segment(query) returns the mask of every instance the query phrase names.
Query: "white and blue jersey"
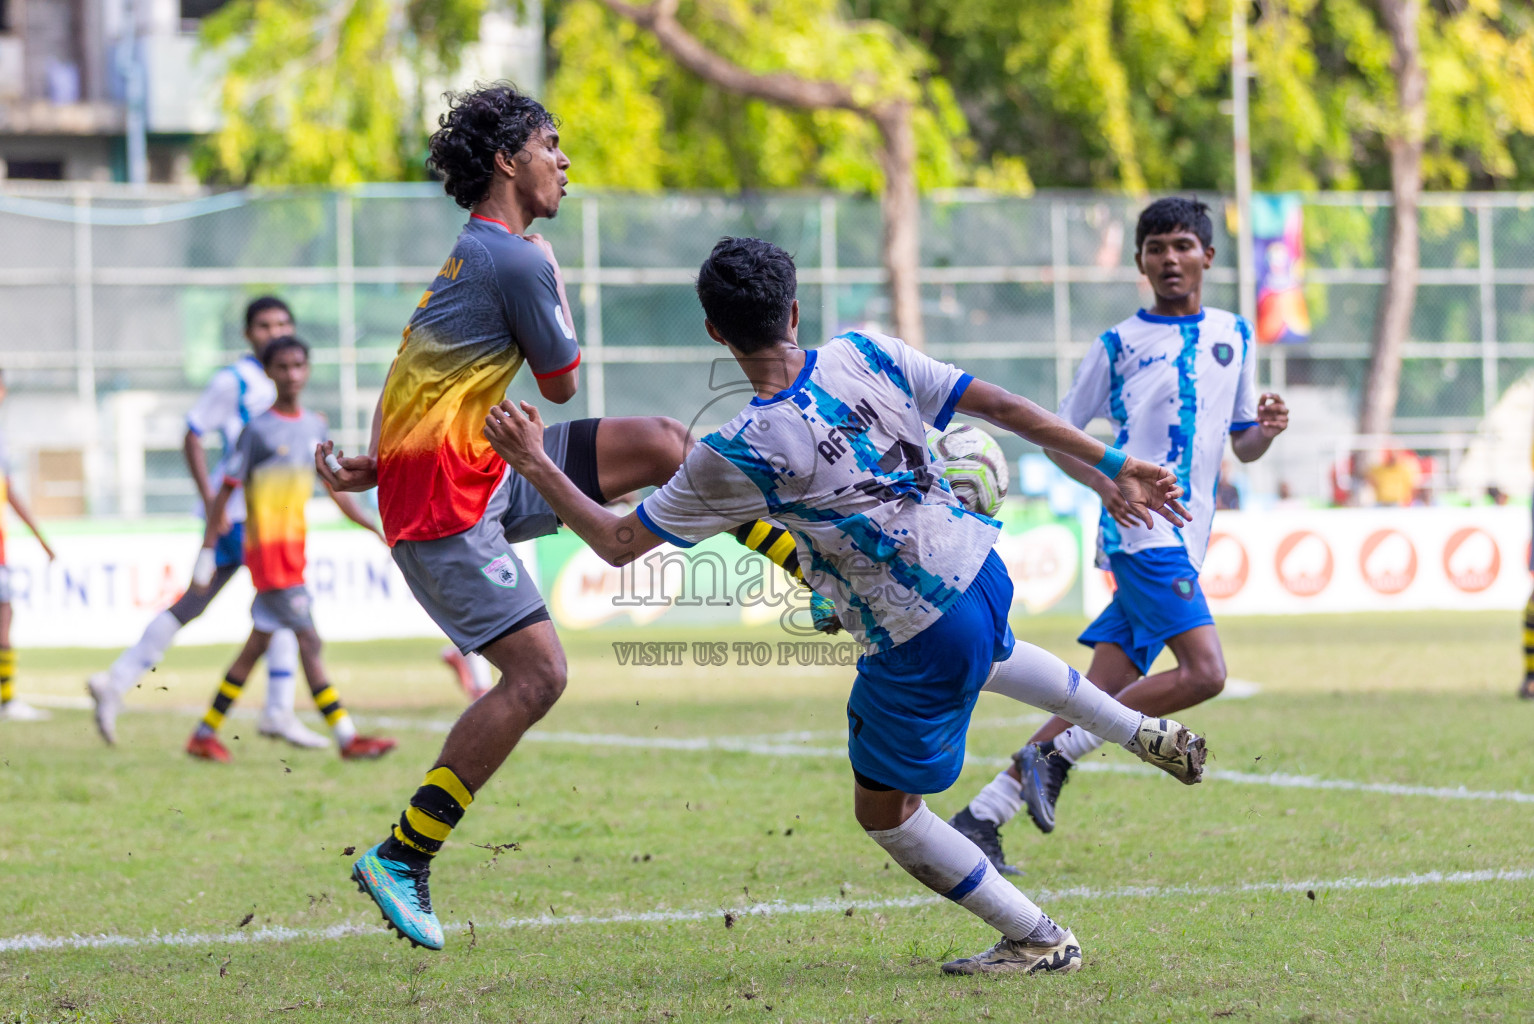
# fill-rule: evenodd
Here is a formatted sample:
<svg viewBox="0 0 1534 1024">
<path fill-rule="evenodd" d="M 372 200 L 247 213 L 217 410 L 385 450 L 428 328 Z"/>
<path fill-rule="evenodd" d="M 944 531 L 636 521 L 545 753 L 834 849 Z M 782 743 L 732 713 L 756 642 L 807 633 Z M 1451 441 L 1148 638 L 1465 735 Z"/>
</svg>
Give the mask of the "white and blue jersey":
<svg viewBox="0 0 1534 1024">
<path fill-rule="evenodd" d="M 984 564 L 1000 529 L 997 521 L 965 511 L 940 477 L 931 471 L 924 422 L 944 428 L 972 377 L 886 336 L 852 331 L 807 354 L 803 368 L 791 386 L 768 399 L 756 398 L 730 422 L 695 445 L 678 474 L 639 505 L 638 518 L 655 534 L 682 547 L 763 517 L 777 521 L 794 535 L 807 584 L 834 603 L 844 627 L 872 653 L 889 650 L 922 632 L 959 601 Z"/>
<path fill-rule="evenodd" d="M 1134 457 L 1169 468 L 1177 474 L 1191 518 L 1181 529 L 1154 515 L 1152 527 L 1118 525 L 1104 510 L 1100 521 L 1097 565 L 1109 569 L 1109 556 L 1162 548 L 1183 547 L 1194 570 L 1201 566 L 1208 544 L 1215 507 L 1215 490 L 1228 434 L 1256 425 L 1256 354 L 1251 327 L 1243 318 L 1223 310 L 1207 308 L 1193 316 L 1165 317 L 1142 311 L 1103 334 L 1088 352 L 1058 410 L 1061 417 L 1082 429 L 1095 417 L 1107 417 L 1115 432 L 1113 446 Z"/>
<path fill-rule="evenodd" d="M 201 438 L 214 431 L 221 437 L 223 454 L 211 477 L 216 482 L 225 478 L 240 435 L 251 419 L 267 411 L 276 400 L 275 384 L 267 375 L 260 361 L 253 355 L 248 354 L 215 373 L 187 416 L 188 428 Z M 236 489 L 225 508 L 231 523 L 244 522 L 245 504 L 242 490 Z"/>
</svg>

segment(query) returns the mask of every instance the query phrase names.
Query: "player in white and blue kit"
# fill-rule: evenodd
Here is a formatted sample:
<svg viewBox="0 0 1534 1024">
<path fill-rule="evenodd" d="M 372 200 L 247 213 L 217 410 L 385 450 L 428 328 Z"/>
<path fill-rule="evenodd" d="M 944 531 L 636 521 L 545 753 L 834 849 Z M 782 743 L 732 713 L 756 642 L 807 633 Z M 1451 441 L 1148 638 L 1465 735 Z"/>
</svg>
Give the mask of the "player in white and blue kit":
<svg viewBox="0 0 1534 1024">
<path fill-rule="evenodd" d="M 1094 649 L 1089 678 L 1133 708 L 1149 715 L 1173 714 L 1219 694 L 1226 680 L 1223 653 L 1198 577 L 1210 537 L 1219 472 L 1228 436 L 1242 462 L 1257 460 L 1287 425 L 1288 411 L 1278 395 L 1256 393 L 1256 347 L 1250 325 L 1238 315 L 1201 305 L 1202 279 L 1214 256 L 1207 206 L 1195 200 L 1170 197 L 1151 204 L 1141 215 L 1136 231 L 1137 264 L 1155 291 L 1156 303 L 1108 331 L 1089 350 L 1060 406 L 1060 417 L 1079 427 L 1104 416 L 1116 432 L 1114 447 L 1176 472 L 1191 518 L 1179 528 L 1159 519 L 1145 526 L 1128 512 L 1111 481 L 1083 462 L 1052 452 L 1049 456 L 1075 479 L 1098 492 L 1103 501 L 1098 540 L 1098 567 L 1111 570 L 1117 587 L 1111 603 L 1078 639 Z M 1053 831 L 1055 803 L 1072 764 L 1101 745 L 1104 739 L 1057 717 L 1044 725 L 1014 757 L 1013 763 L 950 822 L 989 852 L 997 869 L 1007 871 L 997 830 L 1025 805 L 1041 831 Z M 1164 645 L 1178 658 L 1176 668 L 1148 675 Z"/>
<path fill-rule="evenodd" d="M 1124 707 L 1053 655 L 1014 639 L 1007 623 L 1013 587 L 993 546 L 1000 524 L 964 509 L 930 464 L 925 422 L 943 428 L 959 410 L 1093 465 L 1114 481 L 1129 514 L 1148 527 L 1155 508 L 1175 524 L 1183 522 L 1175 474 L 1104 445 L 1032 403 L 879 334 L 851 331 L 808 353 L 798 347 L 794 262 L 782 249 L 757 239 L 724 239 L 701 268 L 697 287 L 710 337 L 730 350 L 755 395 L 739 414 L 693 447 L 677 474 L 624 518 L 609 514 L 564 475 L 544 450 L 542 422 L 534 408 L 503 402 L 487 417 L 485 434 L 496 450 L 603 559 L 621 566 L 665 541 L 685 547 L 746 522 L 768 517 L 793 534 L 805 580 L 833 603 L 843 626 L 865 647 L 847 708 L 856 818 L 872 839 L 918 880 L 998 928 L 1003 938 L 983 953 L 944 965 L 948 973 L 1073 971 L 1082 964 L 1078 943 L 996 871 L 982 850 L 932 813 L 921 796 L 950 787 L 962 768 L 968 719 L 981 689 L 1002 693 L 1089 726 L 1191 785 L 1202 776 L 1203 741 L 1169 719 L 1149 719 Z"/>
<path fill-rule="evenodd" d="M 253 351 L 216 372 L 188 414 L 184 453 L 203 508 L 210 506 L 217 489 L 208 477 L 203 438 L 218 435 L 224 452 L 213 478 L 220 482 L 245 425 L 272 407 L 277 393 L 259 358 L 269 342 L 294 333 L 294 321 L 288 306 L 277 297 L 263 296 L 248 303 L 245 313 L 245 336 Z M 243 564 L 244 498 L 239 493 L 227 508 L 227 529 L 222 531 L 216 551 L 217 572 L 208 588 L 188 587 L 178 600 L 151 620 L 138 642 L 123 651 L 108 670 L 92 675 L 86 685 L 93 699 L 98 730 L 107 743 L 116 743 L 115 723 L 124 698 L 144 674 L 159 663 L 180 629 L 204 612 L 213 599 L 238 572 Z M 303 747 L 327 747 L 329 741 L 304 727 L 293 712 L 299 654 L 297 641 L 291 629 L 276 632 L 266 652 L 268 679 L 267 700 L 258 725 L 258 732 Z"/>
</svg>

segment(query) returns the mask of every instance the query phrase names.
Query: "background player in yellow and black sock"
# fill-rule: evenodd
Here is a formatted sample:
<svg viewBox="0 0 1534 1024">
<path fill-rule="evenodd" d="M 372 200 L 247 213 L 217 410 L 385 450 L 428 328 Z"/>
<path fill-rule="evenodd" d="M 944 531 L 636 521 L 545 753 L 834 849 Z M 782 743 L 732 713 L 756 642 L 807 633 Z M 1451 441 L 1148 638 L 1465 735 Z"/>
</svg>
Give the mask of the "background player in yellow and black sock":
<svg viewBox="0 0 1534 1024">
<path fill-rule="evenodd" d="M 1525 609 L 1523 631 L 1523 659 L 1525 670 L 1524 678 L 1518 692 L 1519 696 L 1524 699 L 1534 699 L 1534 595 L 1531 595 Z M 1531 558 L 1531 565 L 1534 565 L 1534 558 Z"/>
<path fill-rule="evenodd" d="M 271 341 L 263 352 L 263 365 L 276 386 L 277 398 L 269 410 L 252 419 L 241 434 L 221 487 L 208 511 L 208 525 L 194 575 L 194 585 L 205 589 L 216 575 L 217 526 L 236 487 L 244 486 L 247 516 L 244 538 L 244 559 L 258 593 L 252 607 L 253 631 L 215 698 L 214 705 L 187 744 L 189 755 L 227 763 L 229 755 L 215 733 L 256 661 L 266 651 L 275 631 L 289 628 L 297 637 L 301 662 L 317 707 L 330 725 L 343 759 L 378 757 L 395 747 L 391 739 L 359 736 L 328 679 L 321 659 L 322 643 L 310 615 L 310 597 L 304 584 L 306 529 L 304 507 L 314 488 L 314 469 L 309 455 L 326 437 L 325 419 L 300 407 L 298 400 L 309 374 L 308 347 L 292 336 Z M 377 528 L 349 495 L 332 494 L 338 506 L 351 520 L 377 533 Z"/>
<path fill-rule="evenodd" d="M 15 696 L 15 653 L 10 644 L 10 630 L 12 614 L 10 573 L 5 556 L 3 509 L 7 502 L 35 535 L 50 562 L 56 556 L 40 531 L 26 503 L 11 486 L 9 459 L 3 436 L 0 434 L 0 721 L 39 721 L 49 717 L 47 712 L 33 707 Z M 0 375 L 0 402 L 4 399 L 6 392 L 3 375 Z"/>
</svg>

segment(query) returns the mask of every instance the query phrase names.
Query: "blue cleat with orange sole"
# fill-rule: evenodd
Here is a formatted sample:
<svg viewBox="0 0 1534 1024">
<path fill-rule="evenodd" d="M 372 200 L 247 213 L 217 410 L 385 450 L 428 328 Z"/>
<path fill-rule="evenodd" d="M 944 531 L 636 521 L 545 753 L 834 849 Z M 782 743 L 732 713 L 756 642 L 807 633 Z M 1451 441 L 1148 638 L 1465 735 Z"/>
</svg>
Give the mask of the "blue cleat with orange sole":
<svg viewBox="0 0 1534 1024">
<path fill-rule="evenodd" d="M 351 875 L 361 892 L 371 897 L 379 908 L 386 923 L 401 937 L 408 940 L 414 946 L 437 950 L 444 949 L 444 935 L 442 927 L 432 908 L 428 885 L 429 867 L 415 868 L 401 862 L 380 856 L 381 843 L 370 849 L 355 862 Z"/>
</svg>

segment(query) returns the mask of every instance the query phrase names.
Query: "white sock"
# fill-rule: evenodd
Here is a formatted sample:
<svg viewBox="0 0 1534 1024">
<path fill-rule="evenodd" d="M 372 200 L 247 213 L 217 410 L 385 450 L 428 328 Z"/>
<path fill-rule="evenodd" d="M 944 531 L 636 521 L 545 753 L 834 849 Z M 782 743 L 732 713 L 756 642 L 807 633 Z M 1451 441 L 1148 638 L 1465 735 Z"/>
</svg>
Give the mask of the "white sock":
<svg viewBox="0 0 1534 1024">
<path fill-rule="evenodd" d="M 274 633 L 266 653 L 267 675 L 266 710 L 269 715 L 282 718 L 293 712 L 296 692 L 298 653 L 298 646 L 295 634 L 291 630 L 283 629 Z"/>
<path fill-rule="evenodd" d="M 992 822 L 998 826 L 1006 824 L 1022 807 L 1022 790 L 1021 783 L 1003 770 L 975 796 L 969 805 L 970 812 L 978 819 Z"/>
<path fill-rule="evenodd" d="M 111 688 L 119 695 L 125 694 L 137 684 L 141 676 L 159 663 L 181 627 L 181 622 L 167 609 L 153 618 L 138 641 L 123 652 L 108 671 Z"/>
<path fill-rule="evenodd" d="M 996 664 L 984 689 L 1004 695 L 1060 716 L 1111 742 L 1126 743 L 1136 735 L 1142 715 L 1122 705 L 1056 656 L 1030 644 L 1018 642 L 1008 660 Z"/>
<path fill-rule="evenodd" d="M 470 652 L 463 657 L 471 672 L 475 688 L 476 694 L 483 694 L 489 691 L 493 685 L 493 679 L 492 666 L 485 657 L 477 652 Z"/>
<path fill-rule="evenodd" d="M 1102 738 L 1078 726 L 1072 726 L 1054 739 L 1055 752 L 1072 764 L 1096 750 L 1106 742 Z"/>
<path fill-rule="evenodd" d="M 895 861 L 925 886 L 962 906 L 1003 933 L 1008 939 L 1023 940 L 1033 931 L 1043 912 L 993 868 L 985 854 L 972 842 L 932 812 L 924 802 L 904 824 L 889 830 L 866 833 L 890 854 Z"/>
<path fill-rule="evenodd" d="M 344 714 L 335 721 L 331 727 L 338 746 L 344 746 L 357 736 L 357 730 L 350 714 Z"/>
</svg>

